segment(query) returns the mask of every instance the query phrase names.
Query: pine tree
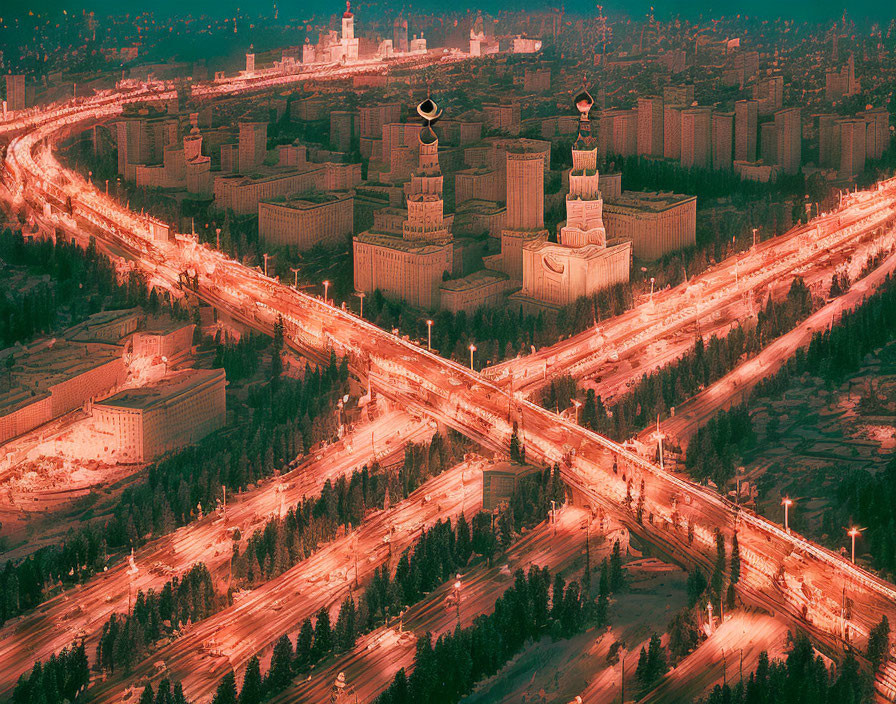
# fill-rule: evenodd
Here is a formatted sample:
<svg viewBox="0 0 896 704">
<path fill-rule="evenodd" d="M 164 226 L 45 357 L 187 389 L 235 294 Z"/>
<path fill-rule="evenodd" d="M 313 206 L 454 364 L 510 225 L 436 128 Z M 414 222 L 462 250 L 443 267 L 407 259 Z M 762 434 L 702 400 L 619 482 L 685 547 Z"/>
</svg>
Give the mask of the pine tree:
<svg viewBox="0 0 896 704">
<path fill-rule="evenodd" d="M 879 668 L 882 662 L 886 659 L 889 648 L 889 637 L 890 629 L 887 617 L 884 615 L 879 623 L 871 629 L 869 636 L 866 654 L 875 671 Z"/>
<path fill-rule="evenodd" d="M 317 615 L 314 634 L 314 644 L 312 650 L 312 662 L 317 663 L 331 651 L 333 646 L 329 612 L 326 608 L 322 608 Z"/>
<path fill-rule="evenodd" d="M 314 629 L 310 618 L 306 618 L 302 623 L 296 644 L 295 665 L 296 672 L 305 672 L 311 663 L 314 635 Z"/>
<path fill-rule="evenodd" d="M 260 670 L 260 664 L 257 656 L 253 656 L 248 662 L 244 676 L 239 698 L 239 704 L 260 704 L 263 694 L 263 685 Z"/>
<path fill-rule="evenodd" d="M 140 697 L 139 704 L 154 704 L 155 699 L 151 683 L 147 683 L 142 692 Z"/>
<path fill-rule="evenodd" d="M 211 704 L 238 704 L 235 673 L 231 671 L 224 676 L 220 682 Z"/>
<path fill-rule="evenodd" d="M 284 690 L 289 684 L 292 678 L 293 647 L 287 635 L 283 635 L 276 643 L 274 647 L 270 667 L 265 684 L 265 688 L 268 693 L 275 693 Z"/>
<path fill-rule="evenodd" d="M 624 585 L 624 574 L 622 568 L 621 546 L 619 540 L 615 540 L 610 559 L 609 585 L 610 591 L 614 593 L 619 591 Z"/>
<path fill-rule="evenodd" d="M 741 566 L 738 538 L 737 533 L 735 532 L 732 539 L 732 543 L 730 559 L 730 582 L 735 585 L 739 582 Z"/>
<path fill-rule="evenodd" d="M 356 640 L 355 607 L 353 598 L 349 594 L 343 602 L 340 608 L 335 628 L 334 637 L 336 647 L 339 652 L 345 652 L 353 648 Z"/>
</svg>

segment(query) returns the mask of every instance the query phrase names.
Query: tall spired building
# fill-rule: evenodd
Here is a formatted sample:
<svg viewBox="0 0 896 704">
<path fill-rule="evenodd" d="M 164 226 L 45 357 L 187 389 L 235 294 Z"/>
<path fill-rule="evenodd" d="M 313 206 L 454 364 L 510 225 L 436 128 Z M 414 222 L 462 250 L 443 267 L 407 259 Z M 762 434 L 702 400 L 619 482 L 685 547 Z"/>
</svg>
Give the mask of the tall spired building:
<svg viewBox="0 0 896 704">
<path fill-rule="evenodd" d="M 526 302 L 560 306 L 573 302 L 577 299 L 618 283 L 627 282 L 630 274 L 632 243 L 630 239 L 618 238 L 608 240 L 602 217 L 603 205 L 599 185 L 597 139 L 592 135 L 589 113 L 594 101 L 586 90 L 575 97 L 575 105 L 580 114 L 578 137 L 572 147 L 572 167 L 569 174 L 570 189 L 566 199 L 567 220 L 559 224 L 558 243 L 536 240 L 525 243 L 522 248 L 523 262 L 523 289 L 513 298 Z"/>
<path fill-rule="evenodd" d="M 346 1 L 346 10 L 343 15 L 342 20 L 342 33 L 341 42 L 343 50 L 343 59 L 346 61 L 358 59 L 359 45 L 359 40 L 354 35 L 354 16 L 351 10 L 350 0 Z"/>
<path fill-rule="evenodd" d="M 375 212 L 373 228 L 353 238 L 355 290 L 366 293 L 378 289 L 385 294 L 422 308 L 433 308 L 439 305 L 439 288 L 445 278 L 453 273 L 454 259 L 454 245 L 452 232 L 453 216 L 445 216 L 442 194 L 443 179 L 438 158 L 438 139 L 431 125 L 442 113 L 429 97 L 416 108 L 426 124 L 419 134 L 419 163 L 405 187 L 407 209 L 383 208 Z"/>
</svg>

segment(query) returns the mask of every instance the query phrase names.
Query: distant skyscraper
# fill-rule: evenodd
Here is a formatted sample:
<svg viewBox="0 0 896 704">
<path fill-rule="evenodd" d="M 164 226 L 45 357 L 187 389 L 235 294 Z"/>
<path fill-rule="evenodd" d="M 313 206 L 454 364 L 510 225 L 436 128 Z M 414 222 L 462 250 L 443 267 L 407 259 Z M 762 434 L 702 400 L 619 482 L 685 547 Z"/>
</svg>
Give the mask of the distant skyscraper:
<svg viewBox="0 0 896 704">
<path fill-rule="evenodd" d="M 752 162 L 757 158 L 758 111 L 757 100 L 740 100 L 735 102 L 735 122 L 734 126 L 735 132 L 734 160 Z"/>
<path fill-rule="evenodd" d="M 681 115 L 683 108 L 679 106 L 666 105 L 664 108 L 664 118 L 663 122 L 664 130 L 664 145 L 663 156 L 668 159 L 677 160 L 681 159 Z"/>
<path fill-rule="evenodd" d="M 242 172 L 246 172 L 262 164 L 267 152 L 267 123 L 261 122 L 240 122 L 239 127 L 239 168 Z"/>
<path fill-rule="evenodd" d="M 850 179 L 862 173 L 865 169 L 866 151 L 866 124 L 864 119 L 858 118 L 846 118 L 838 121 L 840 140 L 840 160 L 838 176 L 844 179 Z"/>
<path fill-rule="evenodd" d="M 637 152 L 640 155 L 659 157 L 663 156 L 664 127 L 663 123 L 664 113 L 663 103 L 661 98 L 655 96 L 639 98 L 637 111 L 638 115 Z"/>
<path fill-rule="evenodd" d="M 6 96 L 8 110 L 21 110 L 27 107 L 25 80 L 25 76 L 20 74 L 10 74 L 5 77 L 6 81 Z"/>
<path fill-rule="evenodd" d="M 763 162 L 768 165 L 775 165 L 778 163 L 777 158 L 777 139 L 776 126 L 774 122 L 766 122 L 761 124 L 760 129 L 760 155 Z"/>
<path fill-rule="evenodd" d="M 393 47 L 396 52 L 408 53 L 408 23 L 401 13 L 394 21 L 393 26 Z"/>
<path fill-rule="evenodd" d="M 712 165 L 715 170 L 732 170 L 733 144 L 734 113 L 714 113 L 712 117 Z"/>
<path fill-rule="evenodd" d="M 681 114 L 681 165 L 685 168 L 709 168 L 711 164 L 711 130 L 712 110 L 707 107 L 697 107 L 683 110 Z"/>
<path fill-rule="evenodd" d="M 801 119 L 801 113 L 799 108 L 794 107 L 780 110 L 775 113 L 775 127 L 777 143 L 776 151 L 777 157 L 777 163 L 781 166 L 783 173 L 794 174 L 800 169 L 801 161 L 801 142 L 802 138 Z"/>
</svg>

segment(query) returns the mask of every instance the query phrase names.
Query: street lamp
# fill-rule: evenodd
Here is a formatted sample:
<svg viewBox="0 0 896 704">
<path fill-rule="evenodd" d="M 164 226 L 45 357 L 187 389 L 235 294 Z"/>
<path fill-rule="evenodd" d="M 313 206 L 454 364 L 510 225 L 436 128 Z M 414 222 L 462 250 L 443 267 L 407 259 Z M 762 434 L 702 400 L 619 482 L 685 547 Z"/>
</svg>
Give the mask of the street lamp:
<svg viewBox="0 0 896 704">
<path fill-rule="evenodd" d="M 360 317 L 363 318 L 363 301 L 366 295 L 366 293 L 362 291 L 363 292 L 356 292 L 355 294 L 360 300 Z"/>
<path fill-rule="evenodd" d="M 473 344 L 472 343 L 469 347 L 470 353 L 470 367 L 472 371 L 474 368 L 474 354 L 477 349 L 477 347 Z"/>
<path fill-rule="evenodd" d="M 457 578 L 453 586 L 455 598 L 456 611 L 458 628 L 459 630 L 461 626 L 460 607 L 460 592 L 462 584 L 460 579 L 461 575 L 457 573 Z"/>
<path fill-rule="evenodd" d="M 290 268 L 290 269 L 294 274 L 294 289 L 297 289 L 297 280 L 298 272 L 301 270 L 297 268 Z"/>
<path fill-rule="evenodd" d="M 264 264 L 264 276 L 268 278 L 268 260 L 270 255 L 266 253 L 263 254 Z"/>
<path fill-rule="evenodd" d="M 579 410 L 583 403 L 577 399 L 573 399 L 572 402 L 575 409 L 575 421 L 577 426 L 579 423 Z"/>
<path fill-rule="evenodd" d="M 861 532 L 858 528 L 853 527 L 848 531 L 848 535 L 851 537 L 852 549 L 852 563 L 855 564 L 855 542 L 856 538 Z"/>
<path fill-rule="evenodd" d="M 428 351 L 432 352 L 431 351 L 431 335 L 433 320 L 429 319 L 426 322 L 428 330 Z M 471 366 L 472 368 L 472 361 Z"/>
<path fill-rule="evenodd" d="M 756 243 L 756 237 L 758 229 L 759 228 L 753 227 L 755 228 L 752 228 L 753 241 L 753 245 L 752 245 L 755 249 Z"/>
<path fill-rule="evenodd" d="M 793 503 L 792 499 L 785 497 L 782 501 L 785 511 L 785 518 L 784 522 L 785 530 L 788 534 L 790 532 L 789 527 L 789 508 Z"/>
<path fill-rule="evenodd" d="M 651 301 L 652 301 L 654 290 L 655 281 L 655 277 L 651 277 L 650 280 L 651 285 L 650 296 Z"/>
<path fill-rule="evenodd" d="M 328 290 L 330 283 L 327 279 L 323 281 L 324 289 L 324 302 L 327 303 L 328 301 Z"/>
</svg>

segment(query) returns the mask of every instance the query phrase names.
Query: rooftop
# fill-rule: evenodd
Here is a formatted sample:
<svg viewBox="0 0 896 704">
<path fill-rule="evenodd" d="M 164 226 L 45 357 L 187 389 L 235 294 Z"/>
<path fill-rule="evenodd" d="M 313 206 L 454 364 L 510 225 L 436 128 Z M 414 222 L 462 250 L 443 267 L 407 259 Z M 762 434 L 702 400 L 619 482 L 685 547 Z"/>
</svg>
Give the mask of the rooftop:
<svg viewBox="0 0 896 704">
<path fill-rule="evenodd" d="M 628 191 L 613 199 L 604 201 L 604 207 L 626 209 L 647 210 L 655 212 L 661 212 L 680 205 L 690 201 L 696 201 L 696 196 L 669 192 L 650 192 Z"/>
<path fill-rule="evenodd" d="M 305 193 L 291 195 L 287 197 L 279 196 L 261 201 L 267 204 L 290 208 L 298 210 L 309 210 L 326 204 L 351 198 L 351 194 L 346 192 L 337 193 L 329 192 L 325 193 L 319 192 L 309 192 Z"/>
<path fill-rule="evenodd" d="M 440 285 L 441 289 L 452 291 L 460 291 L 469 290 L 492 284 L 498 281 L 505 281 L 509 279 L 508 275 L 502 272 L 487 269 L 483 269 L 458 279 L 451 279 L 444 282 Z"/>
<path fill-rule="evenodd" d="M 98 407 L 112 407 L 146 411 L 157 405 L 167 402 L 181 395 L 188 393 L 205 384 L 223 379 L 225 373 L 223 369 L 188 369 L 169 376 L 157 383 L 149 386 L 124 390 L 94 405 Z"/>
</svg>

